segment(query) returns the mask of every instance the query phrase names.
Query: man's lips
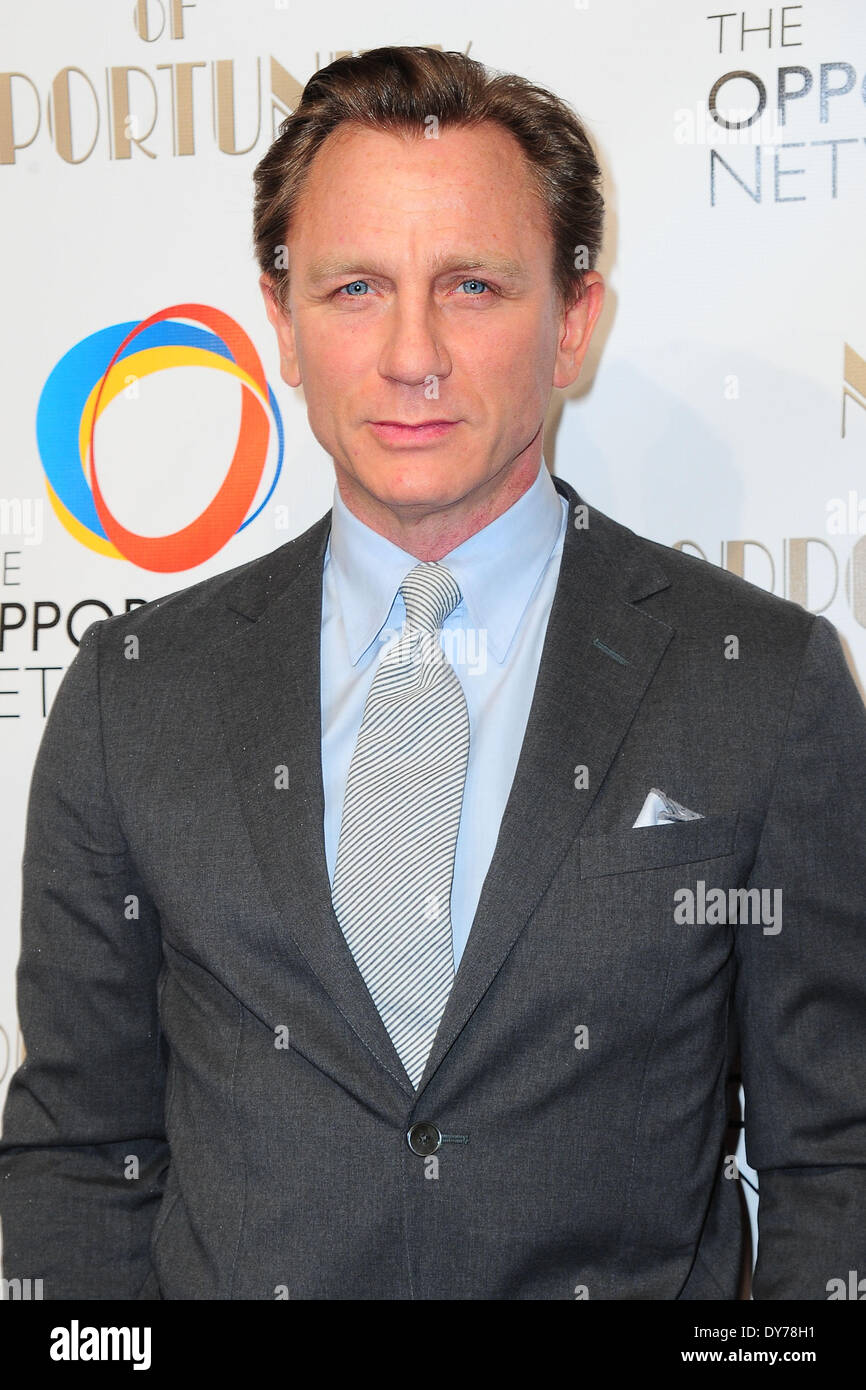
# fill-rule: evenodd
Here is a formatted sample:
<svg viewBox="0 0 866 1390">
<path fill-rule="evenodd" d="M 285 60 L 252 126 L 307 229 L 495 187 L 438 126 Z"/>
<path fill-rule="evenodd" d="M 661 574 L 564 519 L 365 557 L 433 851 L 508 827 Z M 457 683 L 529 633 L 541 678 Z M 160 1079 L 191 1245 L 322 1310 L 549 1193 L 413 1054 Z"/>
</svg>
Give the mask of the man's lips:
<svg viewBox="0 0 866 1390">
<path fill-rule="evenodd" d="M 371 427 L 381 441 L 402 444 L 418 444 L 432 442 L 448 434 L 459 422 L 443 419 L 419 422 L 415 424 L 396 421 L 370 421 Z"/>
</svg>

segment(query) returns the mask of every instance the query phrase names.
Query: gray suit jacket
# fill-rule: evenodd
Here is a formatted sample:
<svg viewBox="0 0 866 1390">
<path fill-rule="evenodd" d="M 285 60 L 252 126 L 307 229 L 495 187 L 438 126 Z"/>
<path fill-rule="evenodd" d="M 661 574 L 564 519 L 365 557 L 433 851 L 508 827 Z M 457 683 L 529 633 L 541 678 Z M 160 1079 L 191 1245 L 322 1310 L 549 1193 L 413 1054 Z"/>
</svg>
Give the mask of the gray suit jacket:
<svg viewBox="0 0 866 1390">
<path fill-rule="evenodd" d="M 590 508 L 586 530 L 570 525 L 521 756 L 470 936 L 420 1087 L 415 1094 L 348 949 L 331 905 L 323 841 L 319 669 L 321 572 L 330 514 L 272 554 L 89 628 L 51 709 L 33 774 L 26 835 L 19 1007 L 27 1057 L 10 1084 L 0 1162 L 6 1278 L 43 1278 L 45 1298 L 292 1299 L 735 1299 L 744 1242 L 739 1184 L 725 1175 L 726 1079 L 741 1053 L 749 1160 L 760 1174 L 760 1246 L 754 1296 L 825 1299 L 827 1281 L 866 1267 L 866 715 L 832 625 L 704 562 L 645 540 Z M 782 889 L 781 931 L 750 919 L 702 920 L 701 893 L 740 887 Z M 630 828 L 654 785 L 704 817 L 664 827 Z M 414 1153 L 405 1136 L 415 1122 L 434 1124 L 446 1139 L 432 1156 Z M 696 921 L 677 920 L 684 889 L 692 891 Z M 554 481 L 574 509 L 581 501 L 567 482 Z"/>
</svg>

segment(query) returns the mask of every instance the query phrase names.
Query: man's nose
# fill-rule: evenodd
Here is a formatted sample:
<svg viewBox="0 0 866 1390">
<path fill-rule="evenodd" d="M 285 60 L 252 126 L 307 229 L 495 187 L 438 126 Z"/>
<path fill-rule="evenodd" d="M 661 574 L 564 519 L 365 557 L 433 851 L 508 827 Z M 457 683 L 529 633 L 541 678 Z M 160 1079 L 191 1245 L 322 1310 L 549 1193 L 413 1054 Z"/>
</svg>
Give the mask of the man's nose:
<svg viewBox="0 0 866 1390">
<path fill-rule="evenodd" d="M 379 370 L 382 375 L 410 385 L 426 384 L 431 378 L 441 379 L 451 372 L 451 360 L 444 342 L 445 325 L 435 303 L 426 295 L 417 294 L 402 298 L 395 296 L 386 316 L 385 336 L 379 363 Z"/>
</svg>

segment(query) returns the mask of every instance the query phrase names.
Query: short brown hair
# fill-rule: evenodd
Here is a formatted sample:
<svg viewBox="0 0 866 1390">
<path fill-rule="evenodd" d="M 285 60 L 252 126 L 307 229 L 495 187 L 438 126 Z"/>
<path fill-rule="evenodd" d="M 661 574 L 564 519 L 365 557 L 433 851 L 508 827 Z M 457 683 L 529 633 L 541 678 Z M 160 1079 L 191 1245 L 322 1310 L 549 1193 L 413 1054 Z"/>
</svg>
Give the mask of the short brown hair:
<svg viewBox="0 0 866 1390">
<path fill-rule="evenodd" d="M 575 112 L 556 95 L 513 73 L 494 73 L 462 53 L 427 47 L 387 46 L 340 58 L 315 73 L 306 84 L 296 111 L 281 123 L 279 134 L 254 171 L 255 194 L 253 239 L 257 261 L 285 307 L 290 268 L 276 265 L 278 247 L 283 249 L 313 158 L 329 134 L 344 123 L 405 135 L 422 135 L 433 117 L 440 127 L 472 127 L 484 121 L 497 122 L 517 139 L 528 161 L 529 171 L 546 213 L 555 248 L 553 269 L 554 289 L 565 307 L 585 293 L 584 269 L 594 269 L 601 243 L 604 214 L 600 169 L 587 134 Z"/>
</svg>

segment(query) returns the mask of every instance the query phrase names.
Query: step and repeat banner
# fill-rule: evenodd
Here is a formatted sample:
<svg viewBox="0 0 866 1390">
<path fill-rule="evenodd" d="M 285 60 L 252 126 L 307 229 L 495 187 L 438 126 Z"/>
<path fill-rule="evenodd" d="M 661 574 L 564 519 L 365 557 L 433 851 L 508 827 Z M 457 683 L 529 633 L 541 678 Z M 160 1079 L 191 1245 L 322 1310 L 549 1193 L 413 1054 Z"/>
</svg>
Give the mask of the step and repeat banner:
<svg viewBox="0 0 866 1390">
<path fill-rule="evenodd" d="M 644 535 L 683 548 L 831 619 L 862 691 L 866 678 L 866 19 L 862 0 L 817 0 L 720 12 L 695 0 L 542 0 L 503 8 L 493 0 L 309 5 L 290 0 L 91 0 L 86 4 L 2 0 L 0 58 L 0 238 L 3 284 L 3 442 L 0 490 L 0 755 L 3 769 L 0 848 L 0 1101 L 23 1052 L 14 1009 L 24 817 L 31 768 L 51 702 L 87 625 L 267 553 L 305 529 L 331 506 L 334 467 L 309 431 L 302 393 L 280 382 L 277 347 L 261 301 L 251 240 L 252 172 L 314 71 L 340 55 L 390 44 L 426 44 L 466 52 L 493 68 L 517 72 L 567 98 L 589 127 L 606 177 L 605 308 L 579 383 L 550 402 L 544 458 L 590 502 Z M 267 425 L 245 438 L 244 391 L 251 391 Z M 251 463 L 258 483 L 239 525 L 235 505 Z M 754 1183 L 740 1144 L 740 1173 Z M 254 366 L 242 382 L 237 357 Z"/>
</svg>

